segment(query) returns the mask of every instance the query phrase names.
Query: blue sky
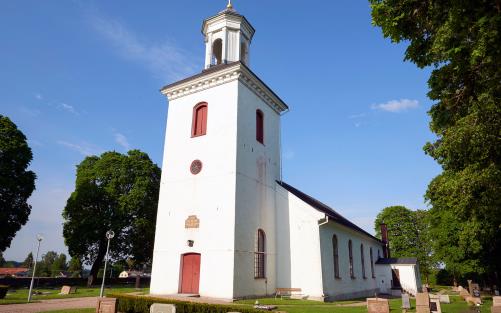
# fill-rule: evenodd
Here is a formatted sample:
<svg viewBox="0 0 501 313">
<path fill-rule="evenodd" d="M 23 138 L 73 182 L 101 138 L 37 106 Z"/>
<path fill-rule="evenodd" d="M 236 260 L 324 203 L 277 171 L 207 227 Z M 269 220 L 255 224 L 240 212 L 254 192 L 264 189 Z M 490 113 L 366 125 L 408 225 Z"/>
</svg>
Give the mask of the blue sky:
<svg viewBox="0 0 501 313">
<path fill-rule="evenodd" d="M 145 151 L 161 166 L 167 107 L 166 99 L 159 93 L 160 87 L 200 71 L 204 61 L 204 45 L 200 30 L 203 19 L 224 9 L 225 0 L 141 1 L 2 1 L 0 8 L 0 113 L 9 116 L 27 136 L 34 155 L 31 167 L 37 174 L 36 190 L 30 200 L 33 207 L 29 222 L 19 231 L 11 246 L 4 254 L 7 259 L 21 260 L 34 248 L 36 232 L 45 234 L 42 252 L 49 250 L 67 252 L 62 236 L 62 209 L 74 186 L 75 167 L 87 155 L 112 150 L 124 152 L 133 147 Z M 372 233 L 374 216 L 385 206 L 401 204 L 413 209 L 425 208 L 423 197 L 427 184 L 441 170 L 434 161 L 423 153 L 422 146 L 434 138 L 428 127 L 430 100 L 426 98 L 428 69 L 422 70 L 403 60 L 405 45 L 395 45 L 383 37 L 380 30 L 371 25 L 368 1 L 337 1 L 235 0 L 234 5 L 257 29 L 250 49 L 251 67 L 292 109 L 283 118 L 283 175 L 285 181 L 328 204 Z"/>
</svg>

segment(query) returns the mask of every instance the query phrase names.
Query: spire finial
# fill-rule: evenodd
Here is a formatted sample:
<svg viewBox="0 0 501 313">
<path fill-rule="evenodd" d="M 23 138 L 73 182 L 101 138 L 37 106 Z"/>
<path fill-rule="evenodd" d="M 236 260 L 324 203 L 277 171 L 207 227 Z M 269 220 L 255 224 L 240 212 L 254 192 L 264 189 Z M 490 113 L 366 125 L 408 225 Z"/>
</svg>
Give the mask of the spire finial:
<svg viewBox="0 0 501 313">
<path fill-rule="evenodd" d="M 233 9 L 233 4 L 232 6 L 231 0 L 228 0 L 227 9 Z"/>
</svg>

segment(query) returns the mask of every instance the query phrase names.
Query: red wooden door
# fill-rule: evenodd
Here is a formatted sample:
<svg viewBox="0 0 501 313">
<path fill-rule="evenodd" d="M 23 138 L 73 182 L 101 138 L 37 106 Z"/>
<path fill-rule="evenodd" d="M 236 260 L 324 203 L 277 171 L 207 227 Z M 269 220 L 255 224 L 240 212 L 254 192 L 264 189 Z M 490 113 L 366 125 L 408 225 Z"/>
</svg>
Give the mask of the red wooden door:
<svg viewBox="0 0 501 313">
<path fill-rule="evenodd" d="M 200 254 L 190 253 L 182 256 L 182 272 L 181 293 L 192 294 L 198 294 L 199 290 L 200 266 L 200 261 L 201 259 Z"/>
</svg>

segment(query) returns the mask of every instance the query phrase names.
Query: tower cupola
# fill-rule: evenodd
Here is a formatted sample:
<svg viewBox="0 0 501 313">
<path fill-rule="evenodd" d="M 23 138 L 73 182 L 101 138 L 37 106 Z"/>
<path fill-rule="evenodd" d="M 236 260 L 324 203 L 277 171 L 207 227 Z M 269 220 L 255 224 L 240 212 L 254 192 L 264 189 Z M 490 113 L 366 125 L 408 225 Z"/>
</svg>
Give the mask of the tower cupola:
<svg viewBox="0 0 501 313">
<path fill-rule="evenodd" d="M 202 32 L 205 38 L 206 49 L 205 62 L 205 68 L 221 64 L 225 64 L 237 61 L 240 61 L 249 67 L 249 49 L 255 30 L 243 15 L 238 14 L 229 0 L 227 8 L 214 16 L 204 20 L 202 27 Z"/>
</svg>

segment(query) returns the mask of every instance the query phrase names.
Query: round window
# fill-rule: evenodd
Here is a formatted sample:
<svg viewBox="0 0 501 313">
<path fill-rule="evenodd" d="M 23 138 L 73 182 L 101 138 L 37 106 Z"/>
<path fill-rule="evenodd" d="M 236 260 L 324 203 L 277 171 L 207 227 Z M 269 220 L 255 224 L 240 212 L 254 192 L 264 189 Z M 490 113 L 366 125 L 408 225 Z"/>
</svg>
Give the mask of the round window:
<svg viewBox="0 0 501 313">
<path fill-rule="evenodd" d="M 199 174 L 202 169 L 202 162 L 199 160 L 195 160 L 191 163 L 190 170 L 193 175 Z"/>
</svg>

